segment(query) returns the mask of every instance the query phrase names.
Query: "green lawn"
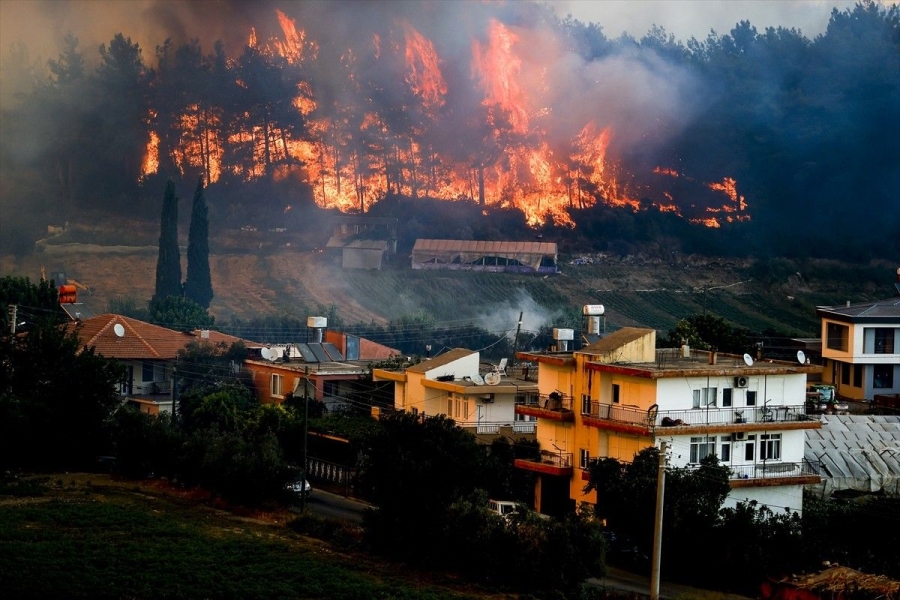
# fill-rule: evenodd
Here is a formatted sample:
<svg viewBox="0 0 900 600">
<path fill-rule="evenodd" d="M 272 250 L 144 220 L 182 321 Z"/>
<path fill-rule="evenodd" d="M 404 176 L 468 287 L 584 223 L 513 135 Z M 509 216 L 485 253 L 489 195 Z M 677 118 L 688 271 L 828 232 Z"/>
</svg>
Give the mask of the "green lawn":
<svg viewBox="0 0 900 600">
<path fill-rule="evenodd" d="M 35 500 L 24 498 L 0 500 L 0 598 L 135 598 L 187 598 L 245 599 L 308 598 L 349 599 L 444 599 L 469 597 L 439 587 L 412 582 L 393 570 L 331 551 L 326 544 L 298 536 L 282 526 L 249 523 L 198 507 L 177 506 L 163 499 L 132 494 L 133 498 L 95 494 L 86 489 L 77 495 Z"/>
</svg>

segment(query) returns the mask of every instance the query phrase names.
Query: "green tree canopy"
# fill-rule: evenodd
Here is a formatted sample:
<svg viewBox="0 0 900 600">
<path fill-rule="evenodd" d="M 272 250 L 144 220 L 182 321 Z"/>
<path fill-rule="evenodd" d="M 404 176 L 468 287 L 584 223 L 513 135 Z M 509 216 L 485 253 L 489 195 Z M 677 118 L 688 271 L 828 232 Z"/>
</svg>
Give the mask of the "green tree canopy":
<svg viewBox="0 0 900 600">
<path fill-rule="evenodd" d="M 124 377 L 124 369 L 116 363 L 96 354 L 93 349 L 81 346 L 77 334 L 62 328 L 50 319 L 38 323 L 22 336 L 4 336 L 0 341 L 0 463 L 6 467 L 55 468 L 84 468 L 106 449 L 107 422 L 121 401 L 115 387 Z"/>
<path fill-rule="evenodd" d="M 158 305 L 171 297 L 181 297 L 182 293 L 180 253 L 178 243 L 177 225 L 178 221 L 178 198 L 175 193 L 175 183 L 169 179 L 166 184 L 161 214 L 161 220 L 159 242 L 159 250 L 156 274 L 156 287 L 151 303 Z M 155 312 L 151 307 L 151 313 Z"/>
<path fill-rule="evenodd" d="M 187 257 L 187 274 L 184 286 L 185 297 L 195 302 L 204 309 L 208 308 L 213 296 L 209 263 L 209 233 L 208 210 L 204 194 L 203 178 L 199 178 L 193 201 L 188 240 Z"/>
</svg>

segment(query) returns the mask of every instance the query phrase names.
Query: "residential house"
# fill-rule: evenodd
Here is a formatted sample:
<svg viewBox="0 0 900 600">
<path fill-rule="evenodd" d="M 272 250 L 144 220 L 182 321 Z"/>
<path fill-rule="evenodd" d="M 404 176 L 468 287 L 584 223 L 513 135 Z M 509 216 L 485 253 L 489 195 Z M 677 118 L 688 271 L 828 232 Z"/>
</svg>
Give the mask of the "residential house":
<svg viewBox="0 0 900 600">
<path fill-rule="evenodd" d="M 583 502 L 594 503 L 597 495 L 584 492 L 591 460 L 607 457 L 629 462 L 638 451 L 666 440 L 671 451 L 669 464 L 674 467 L 695 467 L 704 457 L 715 453 L 731 470 L 731 490 L 726 503 L 732 505 L 750 498 L 770 506 L 802 509 L 802 486 L 820 482 L 817 465 L 804 459 L 805 432 L 822 426 L 816 417 L 806 415 L 805 392 L 807 375 L 822 370 L 819 366 L 722 354 L 689 349 L 655 349 L 656 333 L 653 329 L 623 328 L 575 352 L 520 353 L 518 357 L 538 364 L 538 405 L 516 405 L 516 413 L 536 417 L 540 452 L 528 460 L 517 460 L 515 466 L 538 473 L 534 503 L 540 512 L 561 513 Z"/>
<path fill-rule="evenodd" d="M 514 437 L 527 436 L 535 432 L 537 417 L 516 413 L 516 404 L 532 404 L 537 402 L 538 385 L 525 376 L 513 377 L 506 373 L 505 360 L 498 365 L 482 368 L 479 352 L 460 348 L 456 348 L 400 371 L 376 369 L 372 372 L 375 381 L 390 381 L 394 383 L 394 409 L 431 416 L 444 415 L 455 420 L 458 426 L 480 435 Z"/>
<path fill-rule="evenodd" d="M 900 394 L 900 296 L 886 300 L 831 307 L 817 307 L 816 311 L 821 320 L 822 354 L 824 368 L 822 376 L 823 381 L 834 385 L 840 397 L 857 400 L 873 400 L 877 396 L 887 396 Z"/>
<path fill-rule="evenodd" d="M 117 314 L 104 314 L 68 324 L 68 329 L 75 332 L 84 346 L 93 347 L 97 353 L 121 363 L 126 369 L 125 377 L 119 386 L 119 392 L 124 401 L 137 407 L 143 412 L 155 415 L 172 410 L 172 390 L 173 368 L 178 352 L 196 338 L 192 334 L 176 331 Z"/>
<path fill-rule="evenodd" d="M 371 382 L 364 379 L 369 375 L 371 361 L 398 355 L 399 351 L 356 336 L 331 335 L 329 331 L 325 336 L 348 345 L 358 358 L 354 360 L 348 360 L 333 342 L 316 342 L 274 345 L 254 351 L 244 362 L 244 366 L 252 375 L 255 390 L 260 403 L 281 403 L 289 393 L 296 397 L 303 397 L 324 403 L 329 410 L 347 405 L 352 396 L 366 396 L 377 405 L 381 394 Z"/>
</svg>

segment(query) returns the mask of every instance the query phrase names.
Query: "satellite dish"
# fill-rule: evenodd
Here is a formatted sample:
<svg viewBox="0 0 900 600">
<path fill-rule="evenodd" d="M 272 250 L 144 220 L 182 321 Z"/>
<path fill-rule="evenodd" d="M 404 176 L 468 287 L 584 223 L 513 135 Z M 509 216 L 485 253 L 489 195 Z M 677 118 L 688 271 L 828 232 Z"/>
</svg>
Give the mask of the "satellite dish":
<svg viewBox="0 0 900 600">
<path fill-rule="evenodd" d="M 493 386 L 499 384 L 501 380 L 501 375 L 496 372 L 490 372 L 484 375 L 484 382 L 489 385 Z"/>
<path fill-rule="evenodd" d="M 114 332 L 116 336 L 120 338 L 124 337 L 125 333 L 125 330 L 122 324 L 118 323 L 117 322 L 114 326 Z"/>
<path fill-rule="evenodd" d="M 754 362 L 752 356 L 751 358 L 750 354 L 745 353 L 743 356 L 744 363 L 748 366 L 752 366 Z"/>
<path fill-rule="evenodd" d="M 805 353 L 801 350 L 800 349 L 797 353 L 797 359 L 800 365 L 801 364 L 806 364 L 806 358 Z"/>
<path fill-rule="evenodd" d="M 270 349 L 268 348 L 262 348 L 261 351 L 261 355 L 263 359 L 267 360 L 271 360 L 270 356 L 271 354 Z"/>
<path fill-rule="evenodd" d="M 477 385 L 484 385 L 485 381 L 480 374 L 474 374 L 469 378 Z"/>
</svg>

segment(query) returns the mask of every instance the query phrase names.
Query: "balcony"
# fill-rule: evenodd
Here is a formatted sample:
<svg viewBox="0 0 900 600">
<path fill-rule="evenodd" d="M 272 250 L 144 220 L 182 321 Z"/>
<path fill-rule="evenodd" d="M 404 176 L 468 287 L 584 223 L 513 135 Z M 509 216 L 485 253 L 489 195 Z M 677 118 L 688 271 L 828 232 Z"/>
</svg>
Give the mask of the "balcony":
<svg viewBox="0 0 900 600">
<path fill-rule="evenodd" d="M 755 407 L 734 407 L 720 408 L 712 407 L 681 410 L 657 411 L 652 426 L 666 429 L 716 426 L 730 431 L 808 428 L 814 424 L 818 424 L 818 418 L 807 414 L 805 403 L 797 405 L 774 405 Z"/>
<path fill-rule="evenodd" d="M 536 431 L 537 421 L 516 421 L 513 425 L 513 432 L 521 434 L 534 434 Z"/>
<path fill-rule="evenodd" d="M 736 465 L 730 466 L 730 484 L 732 488 L 789 485 L 797 485 L 816 484 L 821 482 L 821 469 L 819 461 L 809 461 L 805 460 L 798 462 L 789 462 L 771 461 L 745 465 Z"/>
<path fill-rule="evenodd" d="M 564 395 L 557 391 L 547 394 L 527 394 L 517 395 L 515 401 L 515 413 L 519 414 L 560 421 L 574 421 L 574 414 L 572 410 L 572 397 Z"/>
<path fill-rule="evenodd" d="M 530 456 L 514 459 L 515 467 L 543 474 L 556 476 L 571 477 L 573 470 L 573 454 L 559 451 L 553 451 L 539 450 L 535 449 L 535 452 Z"/>
<path fill-rule="evenodd" d="M 655 406 L 648 409 L 615 405 L 592 401 L 589 406 L 583 404 L 582 411 L 583 419 L 586 425 L 640 435 L 648 435 L 657 428 L 670 430 L 674 433 L 691 433 L 701 429 L 705 431 L 712 427 L 728 431 L 742 431 L 776 429 L 816 428 L 820 425 L 816 417 L 807 414 L 805 405 L 718 408 L 713 407 L 663 411 L 656 410 Z"/>
</svg>

